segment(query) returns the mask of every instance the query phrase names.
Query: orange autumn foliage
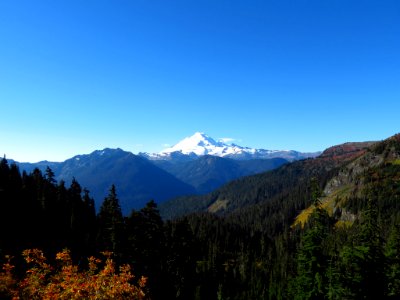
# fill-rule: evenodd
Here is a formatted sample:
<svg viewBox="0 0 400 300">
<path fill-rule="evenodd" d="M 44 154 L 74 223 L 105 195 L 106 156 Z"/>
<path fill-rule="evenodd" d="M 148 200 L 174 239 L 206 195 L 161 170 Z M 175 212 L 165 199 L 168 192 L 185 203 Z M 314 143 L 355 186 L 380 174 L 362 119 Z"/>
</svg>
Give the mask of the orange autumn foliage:
<svg viewBox="0 0 400 300">
<path fill-rule="evenodd" d="M 0 274 L 0 297 L 7 297 L 14 300 L 21 299 L 47 299 L 45 300 L 65 299 L 144 299 L 145 295 L 143 291 L 146 283 L 146 278 L 140 278 L 136 285 L 132 284 L 134 276 L 131 272 L 130 265 L 122 265 L 117 272 L 110 252 L 103 252 L 106 258 L 102 268 L 99 267 L 103 261 L 94 257 L 88 257 L 88 269 L 83 271 L 78 269 L 78 266 L 73 264 L 69 250 L 65 250 L 56 254 L 56 260 L 59 261 L 59 266 L 54 267 L 47 263 L 47 261 L 42 251 L 37 249 L 30 249 L 23 251 L 24 259 L 30 266 L 23 279 L 18 280 L 14 277 L 13 272 L 14 267 L 11 263 L 11 257 L 6 257 L 6 263 L 3 264 Z"/>
</svg>

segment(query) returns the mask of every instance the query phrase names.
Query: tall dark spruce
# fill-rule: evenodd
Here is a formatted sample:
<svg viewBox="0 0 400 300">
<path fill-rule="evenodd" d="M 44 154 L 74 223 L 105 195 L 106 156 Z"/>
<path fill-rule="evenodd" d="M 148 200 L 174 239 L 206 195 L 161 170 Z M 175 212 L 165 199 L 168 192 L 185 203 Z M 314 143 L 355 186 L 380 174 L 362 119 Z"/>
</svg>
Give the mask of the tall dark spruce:
<svg viewBox="0 0 400 300">
<path fill-rule="evenodd" d="M 104 200 L 101 207 L 98 216 L 98 231 L 97 240 L 98 250 L 107 251 L 113 252 L 116 256 L 120 256 L 122 252 L 122 242 L 124 226 L 124 222 L 121 209 L 118 198 L 117 199 L 116 189 L 113 184 L 110 189 L 109 194 Z"/>
<path fill-rule="evenodd" d="M 294 290 L 292 291 L 294 299 L 322 299 L 324 295 L 327 282 L 326 274 L 327 266 L 327 258 L 322 245 L 328 234 L 327 226 L 329 217 L 326 212 L 321 206 L 321 191 L 315 178 L 311 183 L 314 210 L 309 221 L 308 228 L 301 239 L 300 248 L 297 257 L 297 275 L 294 280 Z"/>
</svg>

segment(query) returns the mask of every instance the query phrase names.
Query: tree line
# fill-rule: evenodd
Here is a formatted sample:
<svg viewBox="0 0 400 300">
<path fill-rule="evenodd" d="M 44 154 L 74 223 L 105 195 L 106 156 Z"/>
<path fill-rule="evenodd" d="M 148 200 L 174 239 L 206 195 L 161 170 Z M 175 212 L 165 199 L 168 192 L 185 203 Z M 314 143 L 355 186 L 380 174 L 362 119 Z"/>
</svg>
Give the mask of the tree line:
<svg viewBox="0 0 400 300">
<path fill-rule="evenodd" d="M 337 226 L 338 216 L 327 214 L 320 204 L 321 188 L 326 182 L 327 173 L 321 173 L 318 180 L 303 180 L 301 184 L 285 190 L 285 196 L 224 215 L 196 213 L 170 221 L 162 221 L 155 201 L 150 201 L 140 210 L 133 210 L 129 216 L 123 216 L 119 205 L 117 188 L 112 186 L 97 214 L 90 193 L 75 180 L 67 187 L 64 181 L 56 182 L 52 171 L 49 167 L 44 173 L 36 169 L 32 173 L 20 172 L 17 166 L 3 159 L 0 164 L 0 257 L 10 253 L 15 256 L 16 274 L 22 274 L 26 267 L 22 259 L 18 259 L 18 254 L 27 249 L 40 248 L 49 258 L 65 248 L 70 249 L 73 261 L 82 271 L 89 268 L 86 258 L 104 251 L 112 251 L 116 265 L 130 264 L 136 276 L 147 276 L 145 295 L 150 299 L 379 299 L 400 296 L 400 212 L 399 207 L 400 185 L 396 178 L 400 172 L 400 165 L 389 164 L 382 168 L 370 168 L 363 176 L 369 179 L 365 192 L 348 199 L 346 208 L 358 217 L 351 226 Z M 311 202 L 315 209 L 305 227 L 292 227 L 294 217 L 299 210 L 307 207 Z"/>
</svg>

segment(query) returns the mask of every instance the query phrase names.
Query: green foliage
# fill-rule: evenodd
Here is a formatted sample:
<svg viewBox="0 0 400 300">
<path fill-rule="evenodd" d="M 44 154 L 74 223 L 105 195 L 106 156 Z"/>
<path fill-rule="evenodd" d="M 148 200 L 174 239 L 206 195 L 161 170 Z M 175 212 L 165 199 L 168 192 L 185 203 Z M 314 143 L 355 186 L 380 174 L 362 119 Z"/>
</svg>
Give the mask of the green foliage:
<svg viewBox="0 0 400 300">
<path fill-rule="evenodd" d="M 400 226 L 398 221 L 391 229 L 385 249 L 385 254 L 387 262 L 385 271 L 387 280 L 387 296 L 400 296 Z"/>
<path fill-rule="evenodd" d="M 317 180 L 314 177 L 311 182 L 312 193 L 311 191 L 313 205 L 315 205 L 315 209 L 311 216 L 309 227 L 304 234 L 301 240 L 300 247 L 297 257 L 297 275 L 294 280 L 292 291 L 294 299 L 314 299 L 323 298 L 328 281 L 326 277 L 327 269 L 327 257 L 323 250 L 323 243 L 327 236 L 329 228 L 327 226 L 329 223 L 329 218 L 325 210 L 322 209 L 320 200 L 321 192 Z"/>
</svg>

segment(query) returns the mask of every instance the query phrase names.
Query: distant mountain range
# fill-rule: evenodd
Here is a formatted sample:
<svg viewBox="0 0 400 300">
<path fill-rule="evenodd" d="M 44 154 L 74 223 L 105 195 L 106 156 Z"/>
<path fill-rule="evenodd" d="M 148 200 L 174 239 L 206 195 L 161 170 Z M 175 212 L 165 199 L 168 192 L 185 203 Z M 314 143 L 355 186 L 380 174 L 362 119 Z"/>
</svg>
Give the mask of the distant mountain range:
<svg viewBox="0 0 400 300">
<path fill-rule="evenodd" d="M 95 200 L 97 209 L 99 208 L 103 200 L 107 195 L 112 184 L 115 184 L 122 209 L 126 215 L 133 208 L 142 208 L 149 200 L 154 199 L 161 202 L 176 196 L 187 194 L 193 194 L 196 192 L 194 188 L 178 179 L 174 176 L 160 168 L 144 158 L 119 149 L 106 149 L 94 151 L 93 153 L 85 155 L 79 155 L 60 163 L 53 163 L 41 162 L 37 164 L 19 164 L 20 169 L 31 171 L 36 167 L 44 171 L 48 164 L 55 174 L 58 181 L 63 180 L 68 184 L 74 178 L 84 187 L 88 189 Z"/>
<path fill-rule="evenodd" d="M 131 209 L 139 209 L 152 199 L 159 203 L 179 196 L 201 194 L 207 193 L 234 179 L 263 172 L 274 169 L 291 161 L 315 156 L 320 153 L 302 153 L 295 151 L 280 151 L 257 149 L 253 149 L 236 145 L 230 145 L 217 141 L 202 133 L 195 133 L 193 136 L 186 138 L 174 146 L 156 154 L 141 153 L 137 155 L 120 149 L 109 149 L 97 150 L 89 154 L 75 156 L 63 162 L 54 162 L 44 161 L 36 163 L 17 163 L 21 169 L 30 172 L 36 168 L 43 171 L 49 166 L 55 174 L 58 181 L 63 180 L 68 184 L 74 177 L 83 187 L 88 188 L 95 200 L 97 209 L 99 208 L 111 185 L 115 184 L 124 214 L 129 214 Z"/>
<path fill-rule="evenodd" d="M 227 144 L 222 141 L 218 141 L 201 132 L 196 132 L 195 134 L 184 139 L 172 147 L 165 149 L 158 153 L 141 153 L 139 154 L 151 160 L 182 159 L 194 158 L 206 155 L 228 158 L 239 160 L 259 159 L 282 158 L 290 161 L 313 157 L 319 156 L 320 152 L 310 153 L 303 153 L 292 150 L 274 150 L 256 149 L 247 147 L 243 147 L 235 144 Z"/>
</svg>

